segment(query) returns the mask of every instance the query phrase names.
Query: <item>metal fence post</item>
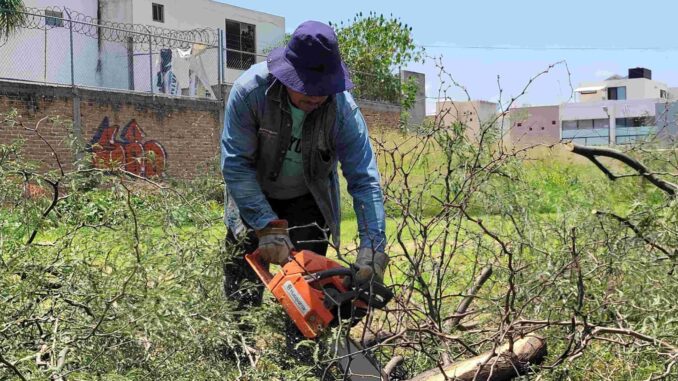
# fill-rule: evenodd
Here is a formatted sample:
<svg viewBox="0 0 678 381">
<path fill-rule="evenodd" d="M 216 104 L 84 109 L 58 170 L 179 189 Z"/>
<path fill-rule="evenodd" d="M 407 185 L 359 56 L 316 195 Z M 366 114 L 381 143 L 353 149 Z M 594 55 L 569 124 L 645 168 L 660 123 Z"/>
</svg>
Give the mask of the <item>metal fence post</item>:
<svg viewBox="0 0 678 381">
<path fill-rule="evenodd" d="M 227 82 L 225 77 L 226 73 L 225 68 L 227 65 L 227 52 L 226 47 L 225 32 L 222 28 L 220 31 L 221 43 L 221 48 L 219 53 L 221 58 L 222 63 L 219 69 L 221 74 L 223 84 Z"/>
<path fill-rule="evenodd" d="M 153 54 L 152 52 L 153 48 L 152 41 L 152 35 L 150 31 L 150 29 L 146 28 L 148 32 L 149 44 L 149 68 L 150 84 L 150 88 L 151 94 L 154 94 L 154 89 L 153 70 L 153 65 L 152 58 Z"/>
<path fill-rule="evenodd" d="M 74 54 L 73 31 L 73 25 L 72 18 L 70 12 L 67 8 L 64 8 L 69 19 L 69 28 L 70 50 L 70 60 L 71 68 L 70 66 L 71 74 L 71 85 L 75 88 L 74 67 Z"/>
<path fill-rule="evenodd" d="M 45 23 L 44 30 L 44 60 L 43 77 L 43 81 L 46 85 L 47 79 L 47 63 L 48 49 L 47 45 L 48 43 L 47 26 L 47 22 L 45 17 L 44 19 L 43 19 Z"/>
<path fill-rule="evenodd" d="M 220 86 L 223 82 L 222 72 L 221 68 L 223 64 L 222 61 L 223 56 L 222 55 L 222 44 L 223 44 L 221 36 L 221 28 L 217 28 L 218 37 L 218 47 L 217 62 L 218 85 Z"/>
</svg>

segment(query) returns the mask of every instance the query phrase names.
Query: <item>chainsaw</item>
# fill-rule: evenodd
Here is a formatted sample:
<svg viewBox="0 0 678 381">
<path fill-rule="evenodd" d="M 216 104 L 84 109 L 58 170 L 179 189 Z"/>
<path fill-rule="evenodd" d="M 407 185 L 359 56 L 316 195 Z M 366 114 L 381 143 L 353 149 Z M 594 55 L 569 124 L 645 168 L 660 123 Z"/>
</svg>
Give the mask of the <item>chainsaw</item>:
<svg viewBox="0 0 678 381">
<path fill-rule="evenodd" d="M 373 282 L 363 288 L 352 281 L 355 273 L 354 269 L 344 267 L 335 261 L 308 250 L 294 251 L 290 261 L 282 266 L 274 276 L 269 272 L 268 265 L 261 261 L 258 250 L 244 257 L 261 280 L 281 304 L 287 314 L 302 334 L 309 339 L 316 339 L 328 327 L 337 325 L 340 320 L 348 319 L 353 326 L 368 313 L 369 308 L 383 309 L 394 295 L 390 289 L 378 282 Z M 353 341 L 349 339 L 339 343 L 339 364 L 348 375 L 350 381 L 377 380 L 382 379 L 381 367 L 369 352 Z"/>
</svg>

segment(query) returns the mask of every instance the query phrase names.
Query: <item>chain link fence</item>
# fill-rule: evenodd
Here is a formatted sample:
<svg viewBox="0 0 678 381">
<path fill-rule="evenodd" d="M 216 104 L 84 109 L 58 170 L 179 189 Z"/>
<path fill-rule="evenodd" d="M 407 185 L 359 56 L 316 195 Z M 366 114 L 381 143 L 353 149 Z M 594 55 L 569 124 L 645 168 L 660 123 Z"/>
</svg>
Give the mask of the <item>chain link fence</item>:
<svg viewBox="0 0 678 381">
<path fill-rule="evenodd" d="M 222 83 L 223 75 L 220 53 L 221 30 L 206 29 L 178 31 L 148 26 L 103 22 L 66 8 L 51 7 L 44 9 L 28 8 L 23 12 L 25 19 L 17 32 L 0 44 L 0 79 L 89 88 L 111 89 L 167 95 L 214 98 L 214 86 Z"/>
<path fill-rule="evenodd" d="M 221 84 L 231 84 L 252 65 L 266 60 L 266 55 L 254 52 L 254 33 L 245 29 L 231 30 L 227 23 L 227 30 L 207 28 L 181 31 L 151 26 L 101 21 L 68 8 L 50 7 L 44 9 L 24 8 L 24 20 L 15 34 L 0 42 L 0 80 L 7 80 L 90 88 L 109 89 L 135 92 L 214 99 Z M 373 74 L 353 71 L 352 76 L 355 87 L 352 91 L 356 98 L 399 104 L 401 91 L 399 78 L 395 75 L 391 78 L 378 77 Z"/>
</svg>

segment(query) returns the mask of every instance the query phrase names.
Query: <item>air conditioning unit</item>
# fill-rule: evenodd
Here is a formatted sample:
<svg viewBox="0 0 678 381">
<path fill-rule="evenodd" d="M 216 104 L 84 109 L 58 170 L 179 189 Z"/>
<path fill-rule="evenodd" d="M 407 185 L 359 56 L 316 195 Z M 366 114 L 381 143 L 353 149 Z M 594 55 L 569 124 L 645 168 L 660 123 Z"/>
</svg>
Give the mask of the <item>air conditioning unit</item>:
<svg viewBox="0 0 678 381">
<path fill-rule="evenodd" d="M 630 79 L 639 78 L 643 78 L 651 80 L 652 78 L 652 74 L 650 69 L 639 67 L 635 67 L 637 68 L 630 68 L 628 71 L 628 78 Z"/>
</svg>

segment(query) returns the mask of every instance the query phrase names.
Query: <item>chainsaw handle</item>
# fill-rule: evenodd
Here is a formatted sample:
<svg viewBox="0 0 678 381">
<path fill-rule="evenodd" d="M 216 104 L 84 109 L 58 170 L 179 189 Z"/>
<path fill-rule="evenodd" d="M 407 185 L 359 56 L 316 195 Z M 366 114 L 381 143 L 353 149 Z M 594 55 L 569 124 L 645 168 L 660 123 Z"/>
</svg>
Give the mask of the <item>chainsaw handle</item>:
<svg viewBox="0 0 678 381">
<path fill-rule="evenodd" d="M 273 276 L 268 269 L 268 264 L 263 262 L 260 257 L 260 253 L 259 248 L 253 252 L 245 255 L 245 259 L 261 280 L 266 286 L 273 280 Z"/>
<path fill-rule="evenodd" d="M 359 287 L 354 291 L 350 291 L 342 294 L 344 299 L 348 300 L 357 297 L 372 307 L 377 309 L 381 309 L 385 308 L 389 301 L 393 298 L 394 294 L 390 288 L 383 284 L 375 281 Z M 352 278 L 355 274 L 353 270 L 349 268 L 339 267 L 326 270 L 313 274 L 313 281 L 318 281 L 325 278 L 336 276 L 345 276 Z"/>
<path fill-rule="evenodd" d="M 326 270 L 325 270 L 312 274 L 313 281 L 317 281 L 323 279 L 336 276 L 346 276 L 351 277 L 353 276 L 353 272 L 350 268 L 338 267 Z"/>
</svg>

